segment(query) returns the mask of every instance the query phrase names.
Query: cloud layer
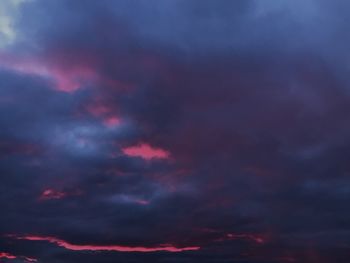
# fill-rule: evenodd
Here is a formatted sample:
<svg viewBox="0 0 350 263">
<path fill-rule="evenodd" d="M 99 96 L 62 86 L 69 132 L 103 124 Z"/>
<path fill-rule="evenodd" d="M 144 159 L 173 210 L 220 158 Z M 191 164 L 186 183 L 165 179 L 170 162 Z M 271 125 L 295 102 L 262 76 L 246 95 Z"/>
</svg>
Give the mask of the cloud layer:
<svg viewBox="0 0 350 263">
<path fill-rule="evenodd" d="M 252 263 L 291 262 L 312 263 L 333 262 L 346 263 L 349 258 L 350 236 L 350 214 L 347 208 L 350 198 L 350 185 L 348 157 L 350 150 L 350 106 L 347 50 L 350 43 L 347 11 L 348 5 L 345 1 L 284 0 L 280 1 L 140 0 L 100 1 L 88 0 L 42 0 L 14 1 L 6 0 L 0 5 L 7 14 L 0 13 L 0 210 L 0 260 L 7 262 L 48 262 L 52 263 L 93 262 L 243 262 Z"/>
</svg>

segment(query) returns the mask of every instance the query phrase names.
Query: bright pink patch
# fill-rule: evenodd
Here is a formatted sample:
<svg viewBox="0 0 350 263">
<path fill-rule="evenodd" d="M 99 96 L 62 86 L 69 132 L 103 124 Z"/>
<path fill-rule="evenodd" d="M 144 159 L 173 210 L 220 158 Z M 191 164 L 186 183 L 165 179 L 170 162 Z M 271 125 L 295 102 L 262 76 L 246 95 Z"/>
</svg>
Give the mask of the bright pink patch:
<svg viewBox="0 0 350 263">
<path fill-rule="evenodd" d="M 53 76 L 56 81 L 56 88 L 61 91 L 68 92 L 72 92 L 79 89 L 82 85 L 96 78 L 95 72 L 90 68 L 88 66 L 78 65 L 74 65 L 76 66 L 70 68 L 69 70 L 65 70 L 61 68 L 58 67 L 51 70 L 50 71 L 51 75 Z"/>
<path fill-rule="evenodd" d="M 60 91 L 67 92 L 73 92 L 80 88 L 83 84 L 91 81 L 97 78 L 96 74 L 92 68 L 88 65 L 80 65 L 78 64 L 72 65 L 67 69 L 63 66 L 53 63 L 49 63 L 46 59 L 23 57 L 17 57 L 12 55 L 4 54 L 0 54 L 0 67 L 2 67 L 19 72 L 19 73 L 31 75 L 36 75 L 44 78 L 53 80 L 56 89 Z"/>
<path fill-rule="evenodd" d="M 43 191 L 39 198 L 39 200 L 44 200 L 57 199 L 61 199 L 65 197 L 66 197 L 66 193 L 58 191 L 51 189 L 47 189 Z"/>
<path fill-rule="evenodd" d="M 28 257 L 24 257 L 25 260 L 29 262 L 37 262 L 37 259 Z"/>
<path fill-rule="evenodd" d="M 107 117 L 103 122 L 105 125 L 106 126 L 111 128 L 116 126 L 120 124 L 121 122 L 119 118 L 115 116 L 110 116 L 112 117 Z"/>
<path fill-rule="evenodd" d="M 133 157 L 140 157 L 147 160 L 150 160 L 154 158 L 157 159 L 167 159 L 170 157 L 170 153 L 167 151 L 160 148 L 155 148 L 149 145 L 150 144 L 141 143 L 140 145 L 123 148 L 122 151 L 125 155 Z"/>
<path fill-rule="evenodd" d="M 97 101 L 92 104 L 88 105 L 87 105 L 86 109 L 92 116 L 101 120 L 103 124 L 107 127 L 112 128 L 119 125 L 121 123 L 121 119 L 116 115 L 116 109 L 107 104 L 100 101 Z"/>
<path fill-rule="evenodd" d="M 17 258 L 17 257 L 8 253 L 4 252 L 0 252 L 0 258 L 13 259 Z"/>
<path fill-rule="evenodd" d="M 46 241 L 57 245 L 65 248 L 69 250 L 80 251 L 88 250 L 91 251 L 108 251 L 131 252 L 153 252 L 162 251 L 173 252 L 192 251 L 201 249 L 198 246 L 178 248 L 171 245 L 161 245 L 158 247 L 139 247 L 141 246 L 133 247 L 127 246 L 111 245 L 107 245 L 103 246 L 99 245 L 80 245 L 72 244 L 63 240 L 58 239 L 53 237 L 31 236 L 25 236 L 23 237 L 15 237 L 18 239 L 34 241 Z"/>
<path fill-rule="evenodd" d="M 37 259 L 23 256 L 17 256 L 4 252 L 0 252 L 0 260 L 1 258 L 10 259 L 14 259 L 21 258 L 28 262 L 37 262 Z M 1 260 L 0 262 L 2 262 Z"/>
</svg>

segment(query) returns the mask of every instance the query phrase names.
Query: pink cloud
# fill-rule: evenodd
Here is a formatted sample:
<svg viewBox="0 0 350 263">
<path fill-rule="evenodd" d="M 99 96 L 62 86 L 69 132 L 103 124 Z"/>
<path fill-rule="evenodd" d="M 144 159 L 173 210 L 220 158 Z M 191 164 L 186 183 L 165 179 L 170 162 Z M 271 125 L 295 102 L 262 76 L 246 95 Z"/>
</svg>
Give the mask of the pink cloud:
<svg viewBox="0 0 350 263">
<path fill-rule="evenodd" d="M 2 258 L 6 259 L 10 259 L 10 260 L 19 258 L 23 259 L 28 262 L 37 262 L 37 259 L 29 257 L 23 256 L 16 256 L 6 252 L 0 252 L 0 259 Z M 1 260 L 0 262 L 2 262 Z"/>
<path fill-rule="evenodd" d="M 108 102 L 97 100 L 87 105 L 85 109 L 89 114 L 95 118 L 96 118 L 101 121 L 103 125 L 109 128 L 112 128 L 117 126 L 121 124 L 122 120 L 121 119 L 117 114 L 116 112 L 117 110 L 115 105 L 111 106 Z"/>
<path fill-rule="evenodd" d="M 91 82 L 97 78 L 97 75 L 93 68 L 89 65 L 79 64 L 73 64 L 68 67 L 64 65 L 60 65 L 56 63 L 50 62 L 46 59 L 39 58 L 25 57 L 17 57 L 13 55 L 5 54 L 0 54 L 0 67 L 11 70 L 15 71 L 22 74 L 33 75 L 54 81 L 54 89 L 64 92 L 73 92 L 79 89 L 85 83 Z"/>
<path fill-rule="evenodd" d="M 266 242 L 266 241 L 262 236 L 253 234 L 238 234 L 230 233 L 228 234 L 227 234 L 225 239 L 227 240 L 244 239 L 253 241 L 259 244 L 262 244 Z"/>
<path fill-rule="evenodd" d="M 121 123 L 121 120 L 116 116 L 108 116 L 110 117 L 106 117 L 103 121 L 104 125 L 111 128 L 117 126 Z"/>
<path fill-rule="evenodd" d="M 51 189 L 45 189 L 41 194 L 39 198 L 39 200 L 44 200 L 57 199 L 61 199 L 67 196 L 67 194 L 63 192 L 58 191 Z"/>
<path fill-rule="evenodd" d="M 166 159 L 170 158 L 170 153 L 167 151 L 160 148 L 156 148 L 151 146 L 150 145 L 145 143 L 141 143 L 141 144 L 134 146 L 126 147 L 122 149 L 122 151 L 125 155 L 133 157 L 140 157 L 147 160 L 156 159 Z"/>
<path fill-rule="evenodd" d="M 28 257 L 24 257 L 26 261 L 31 262 L 37 262 L 37 259 Z"/>
<path fill-rule="evenodd" d="M 193 251 L 198 250 L 201 248 L 197 246 L 189 247 L 183 247 L 179 248 L 168 244 L 164 245 L 161 245 L 157 247 L 148 247 L 136 246 L 136 247 L 116 245 L 82 245 L 72 244 L 63 240 L 54 237 L 32 236 L 24 236 L 22 237 L 16 237 L 17 239 L 35 241 L 46 241 L 57 245 L 58 246 L 63 247 L 69 250 L 80 251 L 107 251 L 130 252 L 156 252 L 161 251 L 172 252 Z"/>
<path fill-rule="evenodd" d="M 115 197 L 115 200 L 127 203 L 134 203 L 140 205 L 149 205 L 151 202 L 148 200 L 143 199 L 139 198 L 129 195 L 119 195 Z"/>
<path fill-rule="evenodd" d="M 111 111 L 110 107 L 106 107 L 108 106 L 101 104 L 103 103 L 96 103 L 87 106 L 87 111 L 92 115 L 95 117 L 99 117 L 110 113 Z"/>
<path fill-rule="evenodd" d="M 39 200 L 42 201 L 50 200 L 55 199 L 62 199 L 67 197 L 78 196 L 82 195 L 83 193 L 80 189 L 72 190 L 64 192 L 65 191 L 60 191 L 48 188 L 43 191 L 42 192 L 39 197 Z"/>
<path fill-rule="evenodd" d="M 4 252 L 0 252 L 0 258 L 12 259 L 16 259 L 17 257 L 8 253 Z"/>
</svg>

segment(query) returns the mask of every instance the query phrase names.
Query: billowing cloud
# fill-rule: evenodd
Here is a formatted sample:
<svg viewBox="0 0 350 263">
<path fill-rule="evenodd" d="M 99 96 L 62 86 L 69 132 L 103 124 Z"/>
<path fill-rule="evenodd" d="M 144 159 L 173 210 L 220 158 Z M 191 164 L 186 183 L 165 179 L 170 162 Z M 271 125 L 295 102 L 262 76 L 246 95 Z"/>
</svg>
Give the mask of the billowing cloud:
<svg viewBox="0 0 350 263">
<path fill-rule="evenodd" d="M 348 210 L 350 187 L 348 156 L 350 152 L 349 122 L 350 106 L 347 50 L 350 43 L 347 12 L 349 5 L 343 1 L 283 0 L 277 1 L 141 0 L 51 0 L 5 1 L 0 2 L 0 260 L 8 262 L 70 263 L 81 262 L 179 262 L 202 263 L 245 262 L 250 263 L 291 262 L 312 263 L 334 262 L 347 263 L 350 234 L 350 214 Z"/>
</svg>

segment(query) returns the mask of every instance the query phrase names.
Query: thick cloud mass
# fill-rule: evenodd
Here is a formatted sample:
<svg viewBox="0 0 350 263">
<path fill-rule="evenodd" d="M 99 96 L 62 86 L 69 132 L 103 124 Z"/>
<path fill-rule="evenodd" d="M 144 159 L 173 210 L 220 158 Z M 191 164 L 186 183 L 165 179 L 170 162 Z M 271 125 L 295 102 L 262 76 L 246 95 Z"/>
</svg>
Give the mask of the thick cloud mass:
<svg viewBox="0 0 350 263">
<path fill-rule="evenodd" d="M 4 0 L 0 6 L 0 262 L 74 263 L 79 262 L 161 262 L 198 263 L 207 262 L 282 263 L 295 262 L 308 263 L 349 262 L 350 234 L 350 165 L 350 107 L 348 50 L 350 45 L 347 11 L 350 5 L 346 1 L 284 0 L 279 1 L 229 0 Z"/>
</svg>

